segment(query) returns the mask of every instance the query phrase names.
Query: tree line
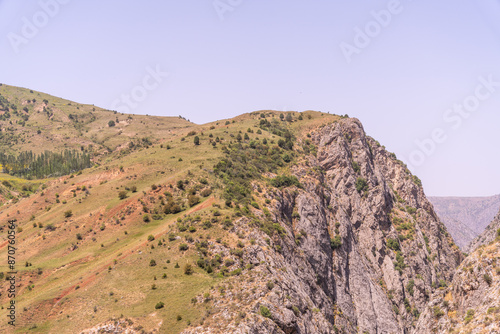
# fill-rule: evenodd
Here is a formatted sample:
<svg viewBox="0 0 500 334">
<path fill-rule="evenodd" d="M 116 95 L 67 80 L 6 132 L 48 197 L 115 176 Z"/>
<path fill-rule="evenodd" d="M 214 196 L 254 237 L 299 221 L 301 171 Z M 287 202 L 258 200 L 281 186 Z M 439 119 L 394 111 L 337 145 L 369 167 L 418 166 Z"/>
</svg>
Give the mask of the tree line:
<svg viewBox="0 0 500 334">
<path fill-rule="evenodd" d="M 81 153 L 75 150 L 66 149 L 61 153 L 46 151 L 38 155 L 30 151 L 21 152 L 17 157 L 0 152 L 0 162 L 3 172 L 29 179 L 36 178 L 41 178 L 65 175 L 85 169 L 92 166 L 90 155 L 83 152 Z"/>
</svg>

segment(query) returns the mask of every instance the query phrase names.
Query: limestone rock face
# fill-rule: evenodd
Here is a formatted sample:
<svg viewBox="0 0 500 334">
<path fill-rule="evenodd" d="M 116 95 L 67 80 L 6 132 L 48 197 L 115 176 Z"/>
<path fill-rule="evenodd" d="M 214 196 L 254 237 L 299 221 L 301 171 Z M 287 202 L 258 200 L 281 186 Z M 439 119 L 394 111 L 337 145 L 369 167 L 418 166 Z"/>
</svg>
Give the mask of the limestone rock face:
<svg viewBox="0 0 500 334">
<path fill-rule="evenodd" d="M 219 293 L 215 288 L 212 294 L 217 302 L 203 325 L 184 331 L 188 333 L 212 333 L 219 329 L 226 333 L 409 333 L 435 290 L 451 282 L 454 271 L 463 257 L 426 198 L 419 180 L 410 173 L 406 167 L 376 141 L 366 135 L 360 122 L 355 119 L 344 119 L 312 131 L 307 137 L 299 138 L 295 146 L 296 161 L 290 169 L 300 182 L 302 187 L 273 188 L 263 183 L 264 190 L 260 195 L 269 205 L 267 216 L 257 209 L 251 212 L 258 218 L 253 221 L 243 216 L 235 225 L 235 231 L 246 231 L 256 243 L 245 248 L 242 264 L 254 266 L 250 273 L 232 278 L 232 284 L 240 294 Z M 278 231 L 269 235 L 264 233 L 257 222 L 268 219 Z"/>
<path fill-rule="evenodd" d="M 419 319 L 415 333 L 450 333 L 500 333 L 500 237 L 492 242 L 479 246 L 474 252 L 469 255 L 457 269 L 451 285 L 447 288 L 436 292 L 428 306 Z M 498 224 L 498 216 L 490 226 Z"/>
</svg>

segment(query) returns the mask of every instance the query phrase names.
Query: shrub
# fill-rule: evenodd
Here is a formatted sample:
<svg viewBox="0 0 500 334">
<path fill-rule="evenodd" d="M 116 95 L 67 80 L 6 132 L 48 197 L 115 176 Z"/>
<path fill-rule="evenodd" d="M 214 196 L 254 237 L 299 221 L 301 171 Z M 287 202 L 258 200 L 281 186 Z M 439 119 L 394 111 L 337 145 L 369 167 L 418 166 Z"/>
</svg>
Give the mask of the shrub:
<svg viewBox="0 0 500 334">
<path fill-rule="evenodd" d="M 64 217 L 68 218 L 72 216 L 73 215 L 72 210 L 68 210 L 64 212 Z"/>
<path fill-rule="evenodd" d="M 194 195 L 189 195 L 188 198 L 188 204 L 191 208 L 192 207 L 199 203 L 200 202 L 200 198 L 198 196 Z"/>
<path fill-rule="evenodd" d="M 282 175 L 274 178 L 270 180 L 271 185 L 277 188 L 288 187 L 295 186 L 300 188 L 301 186 L 300 182 L 298 180 L 295 176 L 290 176 Z"/>
<path fill-rule="evenodd" d="M 260 307 L 260 313 L 262 316 L 267 318 L 271 318 L 271 314 L 270 310 L 266 307 L 262 305 Z"/>
<path fill-rule="evenodd" d="M 484 274 L 483 277 L 484 280 L 490 287 L 492 283 L 492 277 L 490 275 L 486 274 Z"/>
<path fill-rule="evenodd" d="M 184 274 L 187 275 L 192 275 L 193 273 L 193 268 L 191 264 L 186 264 L 184 267 Z"/>
<path fill-rule="evenodd" d="M 45 226 L 45 230 L 52 231 L 56 230 L 56 227 L 52 224 L 48 224 Z"/>
<path fill-rule="evenodd" d="M 368 184 L 366 180 L 367 179 L 361 178 L 363 177 L 358 177 L 355 184 L 356 188 L 356 189 L 358 192 L 359 193 L 368 191 Z"/>
<path fill-rule="evenodd" d="M 360 166 L 358 162 L 354 161 L 352 163 L 353 170 L 354 168 L 355 173 L 359 173 L 360 171 Z"/>
<path fill-rule="evenodd" d="M 137 192 L 137 187 L 135 186 L 131 186 L 130 190 L 134 193 Z"/>
<path fill-rule="evenodd" d="M 164 307 L 164 303 L 160 301 L 161 302 L 159 302 L 155 305 L 155 309 L 160 309 Z"/>
<path fill-rule="evenodd" d="M 204 188 L 201 192 L 201 196 L 206 197 L 208 197 L 210 194 L 211 196 L 212 190 L 208 188 L 205 189 Z"/>
<path fill-rule="evenodd" d="M 471 309 L 469 309 L 466 314 L 466 318 L 465 316 L 464 321 L 467 325 L 473 318 L 475 313 L 475 311 Z"/>
<path fill-rule="evenodd" d="M 149 235 L 148 237 L 148 241 L 150 242 L 156 239 L 155 238 L 153 235 Z"/>
<path fill-rule="evenodd" d="M 83 238 L 81 234 L 79 233 L 76 234 L 76 239 L 78 240 L 82 240 Z"/>
<path fill-rule="evenodd" d="M 123 190 L 119 192 L 118 195 L 119 199 L 122 200 L 126 198 L 127 196 L 127 191 Z"/>
<path fill-rule="evenodd" d="M 179 250 L 181 251 L 185 251 L 188 250 L 189 246 L 188 248 L 188 245 L 183 243 L 184 244 L 180 244 L 179 246 Z"/>
<path fill-rule="evenodd" d="M 200 140 L 198 136 L 195 136 L 194 139 L 194 144 L 196 145 L 200 145 Z"/>
<path fill-rule="evenodd" d="M 414 287 L 415 283 L 413 279 L 409 281 L 406 287 L 406 289 L 411 296 L 415 295 L 414 294 Z"/>
<path fill-rule="evenodd" d="M 244 253 L 242 249 L 233 249 L 230 251 L 230 255 L 231 254 L 237 257 L 241 258 L 243 257 L 243 253 Z"/>
<path fill-rule="evenodd" d="M 108 123 L 109 128 L 110 127 L 114 127 L 115 126 L 115 122 L 112 120 L 111 119 Z"/>
<path fill-rule="evenodd" d="M 342 243 L 341 237 L 338 235 L 331 239 L 331 248 L 333 249 L 337 249 L 337 248 L 341 247 Z"/>
<path fill-rule="evenodd" d="M 388 238 L 387 241 L 387 247 L 395 251 L 399 251 L 400 249 L 399 243 L 397 239 Z"/>
<path fill-rule="evenodd" d="M 143 217 L 143 221 L 147 223 L 150 222 L 150 216 L 148 214 L 144 214 Z"/>
<path fill-rule="evenodd" d="M 153 259 L 151 259 L 149 265 L 150 266 L 156 266 L 156 261 Z"/>
<path fill-rule="evenodd" d="M 444 314 L 444 312 L 438 307 L 440 306 L 434 306 L 432 310 L 433 310 L 433 314 L 435 318 L 439 318 L 443 316 Z"/>
<path fill-rule="evenodd" d="M 235 270 L 230 273 L 231 276 L 238 276 L 242 273 L 242 269 L 240 268 L 239 268 Z"/>
</svg>

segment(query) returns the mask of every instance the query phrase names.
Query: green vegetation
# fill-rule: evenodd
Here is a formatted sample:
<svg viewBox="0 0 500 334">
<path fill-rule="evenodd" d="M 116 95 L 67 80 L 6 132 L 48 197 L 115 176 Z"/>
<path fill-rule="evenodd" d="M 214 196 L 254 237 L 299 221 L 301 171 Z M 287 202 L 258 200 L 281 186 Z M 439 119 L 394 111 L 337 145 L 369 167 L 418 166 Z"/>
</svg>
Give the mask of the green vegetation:
<svg viewBox="0 0 500 334">
<path fill-rule="evenodd" d="M 260 313 L 263 317 L 270 318 L 272 317 L 270 310 L 266 307 L 262 305 L 260 307 Z"/>
<path fill-rule="evenodd" d="M 270 180 L 271 185 L 277 188 L 279 188 L 295 186 L 300 188 L 301 186 L 300 182 L 298 180 L 295 176 L 291 176 L 281 175 Z"/>
<path fill-rule="evenodd" d="M 394 262 L 394 266 L 397 271 L 402 275 L 403 270 L 406 268 L 406 264 L 405 264 L 403 255 L 402 255 L 401 251 L 397 251 L 396 254 L 396 261 Z"/>
<path fill-rule="evenodd" d="M 278 146 L 271 146 L 264 142 L 251 139 L 245 141 L 239 140 L 235 143 L 223 147 L 226 157 L 216 164 L 214 168 L 215 175 L 222 179 L 225 185 L 224 190 L 223 197 L 226 201 L 247 204 L 251 203 L 251 192 L 250 181 L 260 179 L 262 174 L 266 172 L 271 172 L 276 173 L 279 167 L 284 165 L 282 154 L 283 150 L 291 150 L 293 147 L 293 136 L 289 130 L 281 125 L 276 123 L 276 119 L 272 124 L 263 118 L 260 125 L 262 129 L 270 132 L 283 138 L 278 140 Z M 285 186 L 287 184 L 297 184 L 298 181 L 292 177 L 284 177 L 278 179 L 276 184 Z"/>
<path fill-rule="evenodd" d="M 367 179 L 361 178 L 363 177 L 358 177 L 355 184 L 356 190 L 360 193 L 364 192 L 366 194 L 368 190 L 368 184 L 366 180 Z"/>
<path fill-rule="evenodd" d="M 465 324 L 468 324 L 473 318 L 475 314 L 475 311 L 471 309 L 469 309 L 466 314 L 465 318 L 464 319 Z"/>
<path fill-rule="evenodd" d="M 412 296 L 414 295 L 414 290 L 415 282 L 412 278 L 408 283 L 406 287 L 407 292 Z"/>
<path fill-rule="evenodd" d="M 399 251 L 400 249 L 399 243 L 397 239 L 388 238 L 387 241 L 387 247 L 395 251 Z"/>
<path fill-rule="evenodd" d="M 16 158 L 12 155 L 6 155 L 0 151 L 0 163 L 3 167 L 3 172 L 29 179 L 34 178 L 44 178 L 50 176 L 61 176 L 76 172 L 91 167 L 90 155 L 84 153 L 80 153 L 75 150 L 66 150 L 61 153 L 56 153 L 49 151 L 36 155 L 32 151 L 22 152 Z"/>
<path fill-rule="evenodd" d="M 331 239 L 331 248 L 334 250 L 341 247 L 342 243 L 342 240 L 340 236 L 338 235 L 335 236 L 335 237 Z"/>
<path fill-rule="evenodd" d="M 439 306 L 434 306 L 432 309 L 434 317 L 437 319 L 443 316 L 444 314 L 445 313 L 441 310 Z"/>
</svg>

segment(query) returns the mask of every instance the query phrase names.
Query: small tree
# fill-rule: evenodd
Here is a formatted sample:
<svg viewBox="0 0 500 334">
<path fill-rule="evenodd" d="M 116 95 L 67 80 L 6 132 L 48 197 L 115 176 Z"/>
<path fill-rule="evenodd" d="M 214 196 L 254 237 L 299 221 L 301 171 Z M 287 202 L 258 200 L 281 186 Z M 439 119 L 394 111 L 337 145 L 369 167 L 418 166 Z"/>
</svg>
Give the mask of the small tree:
<svg viewBox="0 0 500 334">
<path fill-rule="evenodd" d="M 189 195 L 188 198 L 188 204 L 191 208 L 192 207 L 199 203 L 200 202 L 200 198 L 198 196 L 194 195 Z"/>
<path fill-rule="evenodd" d="M 122 200 L 126 198 L 127 196 L 127 191 L 123 190 L 119 192 L 118 195 L 119 199 Z"/>
<path fill-rule="evenodd" d="M 292 122 L 293 119 L 291 113 L 289 113 L 285 116 L 287 117 L 285 118 L 287 122 Z"/>
<path fill-rule="evenodd" d="M 186 264 L 184 267 L 184 274 L 187 275 L 192 275 L 193 273 L 193 269 L 191 264 Z"/>
<path fill-rule="evenodd" d="M 194 139 L 194 144 L 196 145 L 200 145 L 200 140 L 198 136 L 195 136 Z"/>
<path fill-rule="evenodd" d="M 111 119 L 108 123 L 109 128 L 110 127 L 114 127 L 115 126 L 115 122 L 112 120 Z"/>
</svg>

